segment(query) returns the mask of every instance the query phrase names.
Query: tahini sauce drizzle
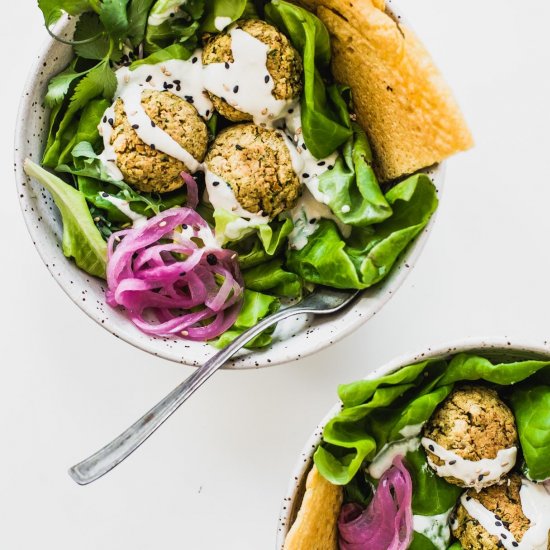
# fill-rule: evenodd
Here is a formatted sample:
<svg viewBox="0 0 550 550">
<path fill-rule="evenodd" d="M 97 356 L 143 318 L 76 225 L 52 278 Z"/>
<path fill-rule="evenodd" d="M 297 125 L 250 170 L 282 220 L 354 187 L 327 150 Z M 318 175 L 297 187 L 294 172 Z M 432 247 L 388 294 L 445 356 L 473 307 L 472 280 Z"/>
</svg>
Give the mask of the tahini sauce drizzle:
<svg viewBox="0 0 550 550">
<path fill-rule="evenodd" d="M 515 464 L 517 455 L 517 448 L 514 446 L 507 449 L 502 449 L 498 451 L 496 458 L 492 459 L 483 459 L 476 461 L 464 459 L 454 452 L 446 449 L 435 442 L 428 438 L 424 437 L 421 441 L 422 446 L 441 459 L 445 463 L 440 466 L 436 465 L 428 454 L 428 461 L 430 465 L 437 473 L 440 477 L 453 477 L 461 480 L 466 487 L 473 487 L 478 492 L 484 487 L 492 485 L 513 468 Z"/>
<path fill-rule="evenodd" d="M 530 520 L 530 525 L 519 543 L 513 535 L 503 524 L 500 518 L 486 508 L 477 500 L 464 493 L 460 500 L 462 505 L 471 517 L 477 520 L 487 532 L 498 538 L 503 547 L 509 550 L 547 550 L 550 527 L 550 495 L 544 485 L 533 482 L 523 478 L 520 493 L 520 497 L 523 513 Z"/>
</svg>

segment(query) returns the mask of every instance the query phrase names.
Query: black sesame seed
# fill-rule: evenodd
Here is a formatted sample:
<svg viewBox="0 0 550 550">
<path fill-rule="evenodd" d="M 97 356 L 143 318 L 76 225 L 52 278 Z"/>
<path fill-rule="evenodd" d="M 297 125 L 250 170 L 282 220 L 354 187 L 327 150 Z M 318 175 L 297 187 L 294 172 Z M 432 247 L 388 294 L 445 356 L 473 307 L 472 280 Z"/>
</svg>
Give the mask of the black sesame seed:
<svg viewBox="0 0 550 550">
<path fill-rule="evenodd" d="M 107 116 L 104 116 L 103 119 L 103 123 L 106 123 L 107 121 Z"/>
<path fill-rule="evenodd" d="M 109 197 L 109 194 L 105 192 L 103 192 L 102 191 L 101 196 L 105 198 Z"/>
<path fill-rule="evenodd" d="M 169 89 L 173 89 L 174 87 L 174 85 L 172 84 L 167 84 L 166 88 Z"/>
<path fill-rule="evenodd" d="M 205 115 L 207 118 L 210 114 L 210 110 L 206 110 Z"/>
<path fill-rule="evenodd" d="M 512 544 L 513 547 L 517 547 L 520 545 L 515 541 L 513 541 Z"/>
<path fill-rule="evenodd" d="M 166 91 L 168 84 L 167 82 L 166 82 L 163 83 L 163 87 Z"/>
<path fill-rule="evenodd" d="M 225 68 L 228 69 L 230 68 L 230 66 L 228 62 L 225 62 Z"/>
<path fill-rule="evenodd" d="M 152 119 L 151 121 L 151 126 L 154 127 L 156 126 L 156 124 Z"/>
<path fill-rule="evenodd" d="M 182 89 L 180 85 L 177 85 L 176 87 L 176 91 L 178 91 L 178 92 L 182 90 L 180 89 Z"/>
<path fill-rule="evenodd" d="M 214 181 L 213 184 L 213 186 L 217 186 L 221 183 L 218 181 Z"/>
<path fill-rule="evenodd" d="M 150 82 L 152 79 L 152 75 L 148 75 L 146 78 L 146 82 Z"/>
<path fill-rule="evenodd" d="M 197 57 L 193 57 L 192 59 L 192 63 L 195 64 L 198 60 L 198 58 Z"/>
<path fill-rule="evenodd" d="M 217 264 L 218 260 L 216 256 L 212 253 L 211 253 L 207 255 L 207 263 L 212 266 Z"/>
<path fill-rule="evenodd" d="M 329 170 L 331 170 L 335 167 L 332 165 L 328 165 L 327 168 Z"/>
<path fill-rule="evenodd" d="M 453 465 L 456 464 L 456 460 L 451 460 L 450 462 L 449 460 L 449 465 Z"/>
<path fill-rule="evenodd" d="M 294 109 L 290 108 L 292 109 L 288 109 L 288 113 L 291 114 L 294 112 Z"/>
<path fill-rule="evenodd" d="M 235 87 L 234 85 L 233 92 L 234 93 L 238 93 L 239 87 L 237 84 Z"/>
<path fill-rule="evenodd" d="M 307 146 L 306 146 L 305 142 L 301 144 L 301 147 L 305 150 L 307 150 Z"/>
<path fill-rule="evenodd" d="M 155 144 L 151 144 L 150 147 L 151 149 L 156 150 L 156 148 Z"/>
<path fill-rule="evenodd" d="M 186 224 L 182 224 L 182 227 L 185 231 L 188 227 L 188 225 Z"/>
<path fill-rule="evenodd" d="M 264 78 L 265 83 L 268 83 L 270 79 L 270 76 L 268 75 L 267 74 Z"/>
<path fill-rule="evenodd" d="M 320 166 L 324 166 L 326 164 L 325 161 L 321 161 L 317 163 L 319 167 Z"/>
<path fill-rule="evenodd" d="M 471 500 L 471 496 L 466 496 L 466 501 L 467 501 Z"/>
<path fill-rule="evenodd" d="M 181 84 L 181 80 L 177 79 L 173 81 L 175 83 L 173 84 L 179 85 Z"/>
<path fill-rule="evenodd" d="M 434 450 L 435 450 L 433 445 L 430 444 L 428 448 L 429 448 L 430 451 L 434 452 Z"/>
<path fill-rule="evenodd" d="M 481 474 L 478 476 L 478 481 L 482 481 L 484 476 L 485 475 Z"/>
<path fill-rule="evenodd" d="M 241 145 L 237 144 L 236 143 L 235 148 L 240 151 L 244 149 Z"/>
<path fill-rule="evenodd" d="M 503 539 L 507 539 L 507 535 L 503 533 L 502 532 L 501 536 Z"/>
<path fill-rule="evenodd" d="M 139 125 L 137 124 L 133 124 L 132 127 L 134 129 L 138 129 L 139 127 Z"/>
<path fill-rule="evenodd" d="M 188 103 L 193 103 L 194 101 L 194 100 L 193 96 L 187 95 L 186 94 L 185 99 Z"/>
<path fill-rule="evenodd" d="M 109 118 L 108 121 L 111 126 L 115 123 L 114 122 L 113 118 Z"/>
<path fill-rule="evenodd" d="M 502 524 L 500 521 L 496 521 L 495 524 L 495 525 L 499 527 L 503 525 Z"/>
<path fill-rule="evenodd" d="M 317 218 L 313 218 L 309 220 L 310 225 L 311 224 L 315 224 L 317 220 L 315 219 Z"/>
<path fill-rule="evenodd" d="M 302 175 L 304 179 L 305 179 L 309 178 L 309 174 L 307 173 L 303 173 Z"/>
<path fill-rule="evenodd" d="M 169 15 L 171 18 L 175 17 L 175 13 L 171 12 L 173 13 L 169 13 L 171 14 Z"/>
</svg>

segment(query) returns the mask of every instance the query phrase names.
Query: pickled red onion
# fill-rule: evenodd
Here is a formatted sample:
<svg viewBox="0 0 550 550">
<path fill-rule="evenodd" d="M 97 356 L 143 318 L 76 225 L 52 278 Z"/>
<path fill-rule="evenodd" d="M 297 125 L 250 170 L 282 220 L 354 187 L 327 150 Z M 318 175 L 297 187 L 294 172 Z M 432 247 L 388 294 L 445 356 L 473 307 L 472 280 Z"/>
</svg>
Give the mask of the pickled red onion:
<svg viewBox="0 0 550 550">
<path fill-rule="evenodd" d="M 345 504 L 341 510 L 338 522 L 339 534 L 339 546 L 341 550 L 406 550 L 412 541 L 413 531 L 412 496 L 412 480 L 410 474 L 403 464 L 402 457 L 396 457 L 392 465 L 384 474 L 380 480 L 375 494 L 368 507 L 364 509 L 359 505 L 354 503 Z"/>
<path fill-rule="evenodd" d="M 189 208 L 172 208 L 161 213 L 147 221 L 143 226 L 114 233 L 108 243 L 107 289 L 106 294 L 108 304 L 114 307 L 124 305 L 132 322 L 144 332 L 158 336 L 182 336 L 191 340 L 209 340 L 220 335 L 233 325 L 242 305 L 243 283 L 235 253 L 219 247 L 209 227 L 199 214 Z M 190 199 L 192 196 L 192 186 L 188 184 Z"/>
<path fill-rule="evenodd" d="M 183 179 L 186 185 L 187 189 L 187 199 L 186 206 L 190 208 L 194 209 L 198 206 L 199 200 L 199 195 L 197 182 L 195 180 L 188 172 L 182 171 L 180 175 Z"/>
</svg>

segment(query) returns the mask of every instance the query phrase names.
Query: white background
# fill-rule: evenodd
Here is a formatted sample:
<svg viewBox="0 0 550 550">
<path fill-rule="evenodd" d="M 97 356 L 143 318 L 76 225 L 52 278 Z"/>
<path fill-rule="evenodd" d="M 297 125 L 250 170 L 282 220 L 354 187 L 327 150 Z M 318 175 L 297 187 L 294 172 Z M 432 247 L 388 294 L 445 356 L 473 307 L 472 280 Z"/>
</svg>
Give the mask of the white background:
<svg viewBox="0 0 550 550">
<path fill-rule="evenodd" d="M 108 441 L 191 372 L 189 368 L 154 358 L 114 338 L 84 315 L 53 281 L 32 245 L 20 213 L 12 176 L 12 140 L 17 108 L 26 73 L 46 36 L 34 0 L 10 1 L 0 22 L 0 50 L 2 54 L 0 165 L 3 191 L 0 224 L 2 251 L 0 274 L 2 309 L 0 317 L 0 549 L 13 550 L 43 548 L 48 550 L 273 549 L 278 512 L 292 468 L 306 438 L 336 398 L 337 384 L 353 380 L 402 353 L 469 336 L 508 336 L 515 341 L 544 342 L 550 329 L 549 262 L 550 78 L 549 1 L 535 0 L 527 4 L 510 0 L 407 0 L 406 13 L 455 90 L 478 143 L 475 149 L 450 161 L 437 223 L 420 261 L 398 294 L 374 319 L 356 333 L 318 355 L 288 365 L 252 372 L 221 372 L 170 420 L 139 452 L 105 478 L 86 488 L 73 484 L 65 469 Z"/>
</svg>

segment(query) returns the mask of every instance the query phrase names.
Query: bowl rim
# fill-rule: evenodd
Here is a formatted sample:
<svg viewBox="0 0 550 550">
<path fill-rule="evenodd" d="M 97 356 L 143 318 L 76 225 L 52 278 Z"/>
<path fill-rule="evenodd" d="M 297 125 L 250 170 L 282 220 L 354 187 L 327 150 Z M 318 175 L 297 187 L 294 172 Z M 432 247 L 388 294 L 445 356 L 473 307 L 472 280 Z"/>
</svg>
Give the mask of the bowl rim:
<svg viewBox="0 0 550 550">
<path fill-rule="evenodd" d="M 550 359 L 550 347 L 547 341 L 542 342 L 528 341 L 514 342 L 509 338 L 499 336 L 482 338 L 472 337 L 435 345 L 422 350 L 411 353 L 404 353 L 392 359 L 369 373 L 363 380 L 371 380 L 395 372 L 408 365 L 429 359 L 443 358 L 465 352 L 485 352 L 489 351 L 498 353 L 523 354 L 533 357 Z M 341 401 L 338 401 L 323 418 L 308 438 L 292 471 L 286 492 L 281 505 L 279 517 L 277 522 L 276 545 L 276 550 L 283 550 L 285 538 L 289 530 L 289 522 L 294 514 L 295 507 L 298 503 L 297 498 L 300 494 L 300 490 L 311 467 L 314 453 L 321 441 L 323 428 L 341 409 Z"/>
<path fill-rule="evenodd" d="M 335 330 L 323 331 L 323 327 L 330 325 L 330 319 L 324 319 L 313 326 L 313 330 L 322 329 L 316 338 L 300 340 L 299 345 L 289 345 L 290 338 L 285 338 L 265 348 L 234 357 L 224 365 L 223 369 L 240 370 L 263 368 L 299 360 L 322 350 L 351 334 L 381 310 L 401 286 L 419 259 L 437 218 L 438 208 L 427 224 L 393 266 L 388 276 L 378 284 L 363 291 L 357 301 L 336 316 L 343 321 Z M 35 224 L 37 214 L 25 208 L 27 197 L 25 185 L 27 178 L 23 168 L 28 136 L 26 125 L 26 114 L 31 108 L 32 91 L 40 86 L 42 64 L 48 60 L 51 49 L 58 43 L 49 36 L 43 44 L 25 82 L 19 105 L 15 134 L 14 161 L 16 185 L 20 205 L 27 229 L 38 253 L 54 279 L 69 298 L 90 318 L 116 337 L 154 356 L 190 366 L 199 366 L 201 362 L 187 358 L 182 344 L 171 347 L 157 345 L 135 327 L 125 327 L 113 317 L 106 320 L 101 318 L 91 302 L 78 299 L 71 288 L 55 275 L 58 270 L 51 261 L 48 244 L 40 244 L 39 234 L 41 230 Z M 54 25 L 53 34 L 61 35 L 76 19 L 65 15 Z M 446 162 L 444 161 L 436 167 L 437 191 L 440 198 L 445 179 Z M 400 16 L 400 21 L 406 22 L 396 0 L 388 0 L 388 10 Z M 217 350 L 203 343 L 182 341 L 184 345 L 202 345 L 209 347 L 202 361 L 206 360 Z M 70 259 L 66 259 L 68 270 L 79 269 Z M 311 329 L 309 325 L 298 332 L 297 337 Z"/>
</svg>

